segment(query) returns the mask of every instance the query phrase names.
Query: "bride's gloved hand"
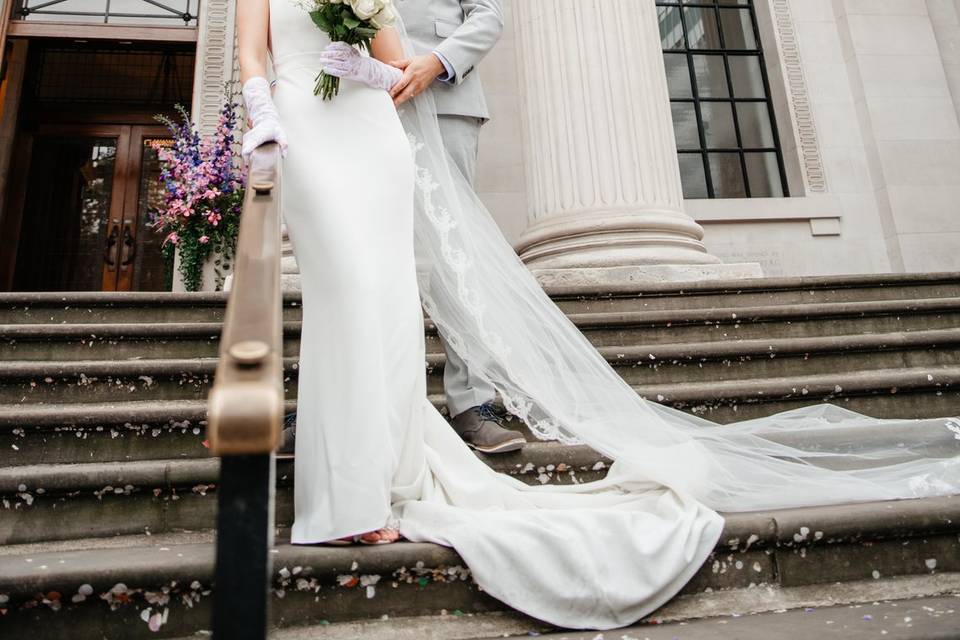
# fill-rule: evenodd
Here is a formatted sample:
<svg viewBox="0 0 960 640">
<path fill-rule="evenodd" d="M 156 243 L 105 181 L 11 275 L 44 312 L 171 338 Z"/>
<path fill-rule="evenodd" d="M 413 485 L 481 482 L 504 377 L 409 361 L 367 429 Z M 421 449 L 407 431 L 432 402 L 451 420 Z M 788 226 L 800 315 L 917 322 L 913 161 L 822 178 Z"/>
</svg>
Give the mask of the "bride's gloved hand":
<svg viewBox="0 0 960 640">
<path fill-rule="evenodd" d="M 282 154 L 286 155 L 287 145 L 287 138 L 281 126 L 279 114 L 272 99 L 268 81 L 262 75 L 248 79 L 241 89 L 247 114 L 252 124 L 251 128 L 243 134 L 242 145 L 242 154 L 245 161 L 249 162 L 251 153 L 258 147 L 268 142 L 275 142 L 279 144 Z"/>
<path fill-rule="evenodd" d="M 354 47 L 342 42 L 333 42 L 322 52 L 320 61 L 325 72 L 329 75 L 360 82 L 372 87 L 388 91 L 402 78 L 403 74 L 401 70 L 386 64 L 372 57 L 364 56 Z"/>
</svg>

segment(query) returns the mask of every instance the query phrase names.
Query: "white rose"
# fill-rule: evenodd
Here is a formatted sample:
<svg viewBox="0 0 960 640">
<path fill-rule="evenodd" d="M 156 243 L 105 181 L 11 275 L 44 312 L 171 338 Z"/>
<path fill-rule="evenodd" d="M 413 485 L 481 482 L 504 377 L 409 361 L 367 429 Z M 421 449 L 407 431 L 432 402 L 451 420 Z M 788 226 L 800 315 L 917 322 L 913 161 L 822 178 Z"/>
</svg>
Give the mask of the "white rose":
<svg viewBox="0 0 960 640">
<path fill-rule="evenodd" d="M 378 13 L 383 9 L 383 0 L 350 0 L 350 4 L 356 16 L 362 20 L 368 20 Z"/>
<path fill-rule="evenodd" d="M 381 11 L 371 18 L 370 22 L 378 29 L 391 26 L 395 23 L 396 16 L 392 8 L 386 5 Z"/>
</svg>

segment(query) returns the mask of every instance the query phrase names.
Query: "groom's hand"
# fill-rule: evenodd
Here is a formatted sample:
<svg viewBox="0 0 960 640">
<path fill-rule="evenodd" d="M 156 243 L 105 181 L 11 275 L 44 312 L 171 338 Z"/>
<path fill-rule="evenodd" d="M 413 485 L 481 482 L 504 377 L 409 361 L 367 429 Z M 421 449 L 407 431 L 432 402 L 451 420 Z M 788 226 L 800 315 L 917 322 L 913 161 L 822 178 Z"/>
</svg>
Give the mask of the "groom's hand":
<svg viewBox="0 0 960 640">
<path fill-rule="evenodd" d="M 445 73 L 445 68 L 437 56 L 431 53 L 389 63 L 403 71 L 402 79 L 389 92 L 397 106 L 415 97 L 424 91 L 439 77 Z"/>
</svg>

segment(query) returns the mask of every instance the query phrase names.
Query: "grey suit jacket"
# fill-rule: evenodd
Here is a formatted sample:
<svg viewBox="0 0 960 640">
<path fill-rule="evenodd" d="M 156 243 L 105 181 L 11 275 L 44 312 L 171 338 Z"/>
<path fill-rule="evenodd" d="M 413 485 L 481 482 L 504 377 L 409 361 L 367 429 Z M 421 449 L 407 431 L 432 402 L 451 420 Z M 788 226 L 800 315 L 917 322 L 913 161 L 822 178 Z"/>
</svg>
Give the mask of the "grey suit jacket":
<svg viewBox="0 0 960 640">
<path fill-rule="evenodd" d="M 435 82 L 433 86 L 439 114 L 470 116 L 487 120 L 489 116 L 482 86 L 478 74 L 473 73 L 475 67 L 499 40 L 503 29 L 503 12 L 501 0 L 396 0 L 396 5 L 412 43 L 419 55 L 438 51 L 451 66 L 454 74 L 450 82 Z"/>
</svg>

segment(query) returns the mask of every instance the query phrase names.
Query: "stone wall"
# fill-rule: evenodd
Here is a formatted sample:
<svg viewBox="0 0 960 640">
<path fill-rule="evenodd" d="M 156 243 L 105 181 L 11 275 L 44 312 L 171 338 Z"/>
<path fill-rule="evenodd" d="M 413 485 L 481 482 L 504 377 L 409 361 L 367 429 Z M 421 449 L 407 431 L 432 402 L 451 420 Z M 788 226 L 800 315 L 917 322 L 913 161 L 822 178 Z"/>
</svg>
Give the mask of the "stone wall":
<svg viewBox="0 0 960 640">
<path fill-rule="evenodd" d="M 706 228 L 706 244 L 711 253 L 731 262 L 761 262 L 767 275 L 811 275 L 960 269 L 960 115 L 960 0 L 755 0 L 784 150 L 792 198 L 780 199 L 686 201 L 686 211 Z M 522 171 L 521 93 L 516 74 L 515 22 L 511 8 L 518 0 L 505 0 L 508 26 L 504 40 L 479 69 L 489 95 L 493 119 L 483 130 L 477 188 L 507 235 L 515 242 L 527 223 L 527 201 Z"/>
</svg>

